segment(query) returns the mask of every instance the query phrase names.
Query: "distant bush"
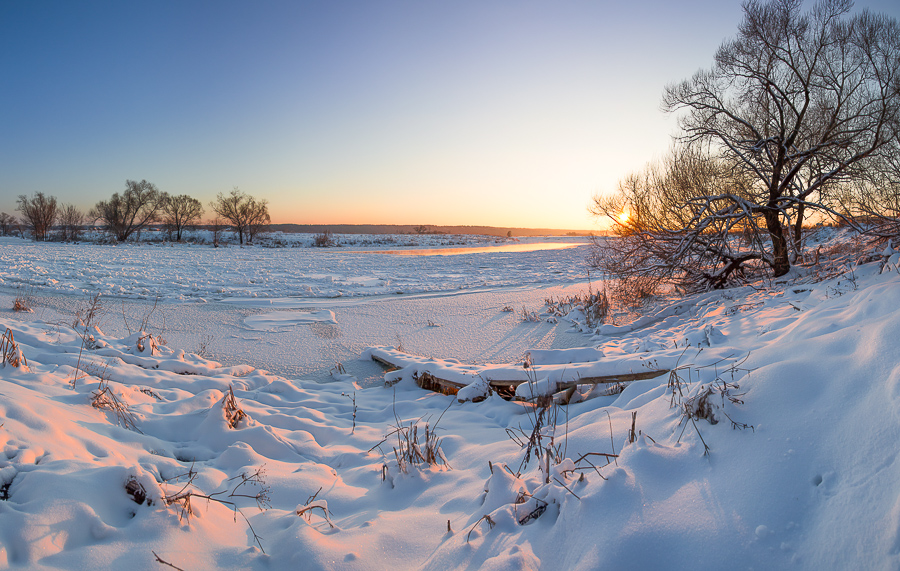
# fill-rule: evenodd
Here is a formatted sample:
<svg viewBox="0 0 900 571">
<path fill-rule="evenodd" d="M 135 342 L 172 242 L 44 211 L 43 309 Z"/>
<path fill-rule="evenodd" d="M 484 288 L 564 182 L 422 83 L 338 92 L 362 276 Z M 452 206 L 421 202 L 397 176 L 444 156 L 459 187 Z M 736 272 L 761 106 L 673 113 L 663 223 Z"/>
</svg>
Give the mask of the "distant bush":
<svg viewBox="0 0 900 571">
<path fill-rule="evenodd" d="M 332 247 L 336 245 L 332 232 L 326 229 L 323 233 L 318 234 L 314 237 L 313 246 L 316 247 Z"/>
</svg>

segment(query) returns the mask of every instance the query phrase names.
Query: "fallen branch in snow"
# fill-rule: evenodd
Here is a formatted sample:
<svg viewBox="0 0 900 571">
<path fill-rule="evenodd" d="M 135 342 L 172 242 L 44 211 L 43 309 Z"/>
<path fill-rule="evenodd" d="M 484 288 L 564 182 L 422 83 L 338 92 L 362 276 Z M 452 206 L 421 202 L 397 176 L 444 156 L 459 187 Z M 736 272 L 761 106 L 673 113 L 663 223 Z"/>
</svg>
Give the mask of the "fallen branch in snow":
<svg viewBox="0 0 900 571">
<path fill-rule="evenodd" d="M 600 472 L 600 468 L 607 466 L 615 461 L 617 462 L 618 454 L 590 452 L 583 455 L 573 462 L 576 464 L 583 462 L 587 463 L 597 474 L 601 479 L 606 480 L 606 477 Z M 590 456 L 598 456 L 606 458 L 607 463 L 602 466 L 598 467 L 587 458 Z M 572 472 L 586 470 L 588 468 L 577 466 L 571 470 Z"/>
<path fill-rule="evenodd" d="M 531 521 L 538 519 L 546 510 L 549 504 L 544 500 L 535 497 L 529 494 L 530 498 L 535 500 L 536 505 L 535 508 L 520 518 L 517 516 L 517 523 L 520 525 L 525 525 Z"/>
<path fill-rule="evenodd" d="M 154 556 L 156 561 L 161 564 L 180 571 L 184 571 L 182 568 L 178 567 L 171 563 L 162 559 L 156 552 L 151 550 L 151 552 Z"/>
<path fill-rule="evenodd" d="M 194 513 L 192 499 L 197 498 L 216 502 L 233 509 L 235 520 L 239 513 L 247 524 L 256 543 L 264 554 L 265 553 L 260 537 L 255 531 L 249 520 L 237 506 L 235 502 L 220 497 L 227 493 L 227 498 L 249 498 L 255 500 L 258 508 L 262 511 L 270 507 L 268 494 L 269 489 L 265 484 L 263 477 L 263 467 L 258 468 L 251 474 L 244 473 L 226 481 L 241 480 L 228 492 L 228 488 L 208 494 L 202 493 L 193 483 L 198 474 L 193 469 L 193 464 L 187 473 L 165 480 L 165 482 L 187 476 L 188 479 L 178 492 L 164 495 L 163 499 L 167 506 L 176 504 L 182 509 L 178 519 L 189 519 Z M 237 493 L 244 485 L 256 485 L 260 490 L 254 495 Z"/>
</svg>

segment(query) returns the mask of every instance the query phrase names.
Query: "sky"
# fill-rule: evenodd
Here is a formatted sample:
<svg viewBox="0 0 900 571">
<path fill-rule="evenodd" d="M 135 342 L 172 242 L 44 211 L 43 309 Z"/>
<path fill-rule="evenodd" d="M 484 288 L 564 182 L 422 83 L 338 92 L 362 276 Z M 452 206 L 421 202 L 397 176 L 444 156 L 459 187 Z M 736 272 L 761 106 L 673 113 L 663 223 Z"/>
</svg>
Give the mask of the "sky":
<svg viewBox="0 0 900 571">
<path fill-rule="evenodd" d="M 268 201 L 273 223 L 478 225 L 579 229 L 599 227 L 587 211 L 593 196 L 614 191 L 618 180 L 667 152 L 676 120 L 659 109 L 664 87 L 710 65 L 718 44 L 735 33 L 742 14 L 739 1 L 665 0 L 619 2 L 566 0 L 346 1 L 57 1 L 1 0 L 0 5 L 0 211 L 15 214 L 16 196 L 43 192 L 85 210 L 125 188 L 125 181 L 146 179 L 170 194 L 189 194 L 205 203 L 234 188 Z M 856 4 L 900 19 L 900 8 L 894 1 L 873 0 Z"/>
</svg>

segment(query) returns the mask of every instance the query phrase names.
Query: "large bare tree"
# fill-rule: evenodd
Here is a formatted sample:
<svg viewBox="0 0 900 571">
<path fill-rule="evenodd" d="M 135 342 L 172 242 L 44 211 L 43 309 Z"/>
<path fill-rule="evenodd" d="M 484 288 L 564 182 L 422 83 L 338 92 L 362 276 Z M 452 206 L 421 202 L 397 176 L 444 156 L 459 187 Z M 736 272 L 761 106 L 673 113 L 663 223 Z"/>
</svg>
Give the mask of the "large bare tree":
<svg viewBox="0 0 900 571">
<path fill-rule="evenodd" d="M 102 221 L 106 230 L 120 242 L 124 242 L 132 235 L 158 219 L 159 212 L 169 197 L 154 185 L 145 180 L 140 181 L 126 180 L 126 189 L 121 195 L 115 192 L 109 200 L 99 201 L 91 211 L 90 215 L 93 219 Z"/>
<path fill-rule="evenodd" d="M 736 37 L 724 42 L 717 51 L 712 69 L 698 71 L 692 78 L 666 88 L 663 104 L 665 110 L 681 113 L 682 142 L 707 146 L 724 160 L 745 170 L 753 179 L 755 191 L 745 196 L 707 193 L 705 204 L 690 218 L 693 230 L 700 233 L 714 219 L 741 217 L 751 222 L 761 218 L 768 238 L 768 249 L 762 259 L 778 277 L 790 270 L 789 244 L 784 229 L 792 224 L 797 236 L 807 210 L 829 210 L 825 190 L 863 177 L 869 163 L 887 152 L 900 127 L 900 27 L 896 20 L 865 11 L 851 15 L 851 0 L 819 0 L 808 13 L 801 12 L 802 0 L 747 1 L 743 4 L 744 17 Z"/>
<path fill-rule="evenodd" d="M 196 223 L 200 220 L 203 210 L 202 204 L 196 199 L 187 195 L 170 196 L 162 208 L 164 222 L 169 232 L 175 231 L 176 236 L 176 240 L 180 242 L 182 238 L 182 232 L 186 227 Z"/>
<path fill-rule="evenodd" d="M 239 243 L 243 245 L 245 236 L 251 241 L 256 234 L 270 222 L 270 217 L 266 200 L 258 200 L 235 187 L 229 194 L 218 193 L 216 200 L 210 203 L 212 210 L 220 217 L 229 222 L 232 228 L 239 235 Z"/>
<path fill-rule="evenodd" d="M 22 218 L 26 226 L 31 230 L 34 241 L 43 241 L 49 238 L 49 232 L 56 219 L 57 213 L 57 200 L 55 197 L 46 195 L 41 192 L 37 192 L 30 198 L 25 195 L 19 195 L 17 202 L 17 210 L 22 214 Z"/>
</svg>

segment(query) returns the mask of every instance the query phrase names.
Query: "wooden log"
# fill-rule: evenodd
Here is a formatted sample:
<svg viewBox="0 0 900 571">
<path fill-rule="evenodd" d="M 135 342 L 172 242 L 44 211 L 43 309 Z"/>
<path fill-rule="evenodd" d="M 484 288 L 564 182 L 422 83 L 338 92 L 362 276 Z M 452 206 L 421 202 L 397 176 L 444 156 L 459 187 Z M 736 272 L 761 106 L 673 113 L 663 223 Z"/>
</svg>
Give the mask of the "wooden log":
<svg viewBox="0 0 900 571">
<path fill-rule="evenodd" d="M 383 366 L 386 370 L 386 372 L 394 371 L 399 369 L 400 367 L 382 358 L 375 355 L 371 355 L 371 359 L 376 362 Z"/>
<path fill-rule="evenodd" d="M 566 402 L 570 399 L 577 385 L 594 384 L 607 384 L 624 383 L 655 378 L 670 372 L 667 368 L 633 373 L 580 377 L 575 380 L 557 384 L 557 392 L 566 391 L 567 395 Z M 449 395 L 455 395 L 466 384 L 458 382 L 440 378 L 427 371 L 413 377 L 417 385 L 424 389 Z M 486 377 L 489 384 L 497 393 L 506 398 L 512 395 L 518 385 L 528 382 L 527 380 L 493 379 Z M 373 355 L 371 358 L 389 370 L 398 370 L 399 366 L 382 357 Z M 532 370 L 538 373 L 540 369 L 534 366 Z"/>
<path fill-rule="evenodd" d="M 620 382 L 627 382 L 650 379 L 669 373 L 669 369 L 659 369 L 635 373 L 631 373 L 610 375 L 581 377 L 574 381 L 566 383 L 559 383 L 560 390 L 574 386 L 585 384 L 612 384 Z M 528 382 L 525 380 L 514 380 L 492 379 L 488 378 L 488 380 L 491 386 L 502 387 L 509 387 L 514 388 L 523 383 Z M 535 368 L 536 373 L 539 370 Z"/>
<path fill-rule="evenodd" d="M 456 395 L 459 390 L 466 385 L 437 377 L 428 372 L 424 372 L 418 375 L 414 375 L 413 378 L 417 385 L 421 388 L 447 395 Z"/>
</svg>

